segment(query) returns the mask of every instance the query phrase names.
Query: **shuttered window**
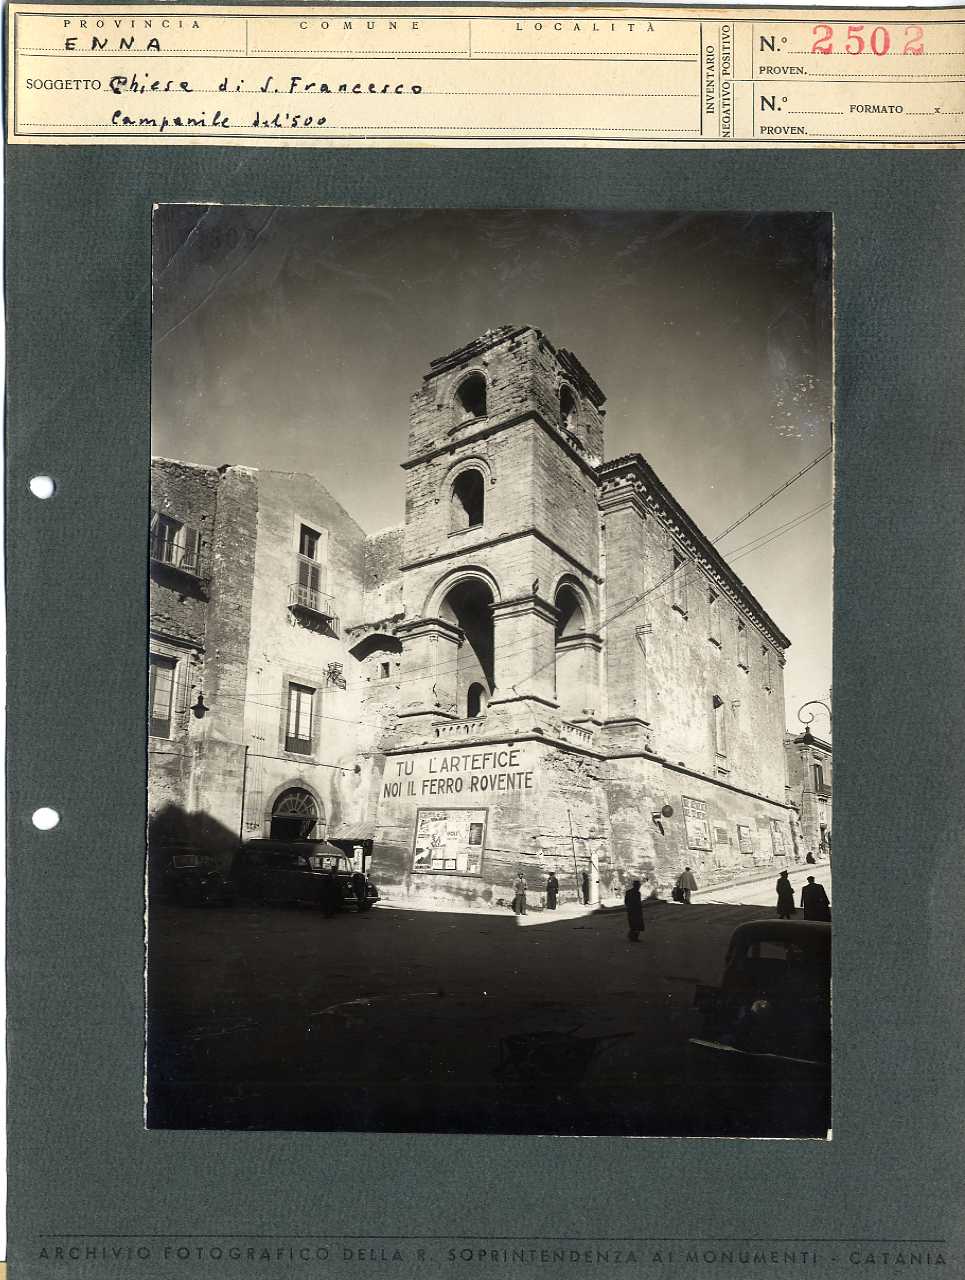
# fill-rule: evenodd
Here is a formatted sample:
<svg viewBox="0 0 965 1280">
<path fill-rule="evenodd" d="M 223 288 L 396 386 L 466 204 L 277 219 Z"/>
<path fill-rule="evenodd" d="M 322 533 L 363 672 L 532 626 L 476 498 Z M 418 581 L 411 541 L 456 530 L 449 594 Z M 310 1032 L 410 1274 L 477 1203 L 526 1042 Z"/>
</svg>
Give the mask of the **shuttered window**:
<svg viewBox="0 0 965 1280">
<path fill-rule="evenodd" d="M 174 659 L 152 654 L 150 658 L 149 697 L 150 736 L 169 738 L 171 734 L 173 697 L 175 684 L 176 663 Z"/>
<path fill-rule="evenodd" d="M 680 553 L 675 548 L 672 552 L 672 607 L 682 614 L 687 615 L 687 582 L 688 560 Z"/>
<path fill-rule="evenodd" d="M 748 646 L 746 626 L 742 620 L 737 619 L 737 657 L 738 665 L 747 670 L 749 669 L 748 656 Z"/>
<path fill-rule="evenodd" d="M 709 614 L 708 629 L 708 637 L 711 641 L 719 646 L 721 642 L 720 625 L 720 604 L 719 595 L 713 590 L 708 591 L 708 610 Z"/>
<path fill-rule="evenodd" d="M 313 718 L 315 689 L 291 683 L 288 687 L 288 697 L 286 727 L 286 750 L 309 755 L 312 751 Z"/>
<path fill-rule="evenodd" d="M 321 590 L 321 566 L 318 561 L 320 538 L 320 533 L 306 525 L 301 525 L 299 531 L 299 547 L 296 566 L 298 594 L 298 602 L 307 608 L 320 609 L 319 596 Z"/>
<path fill-rule="evenodd" d="M 151 558 L 156 561 L 195 574 L 199 573 L 200 551 L 200 536 L 198 531 L 169 516 L 156 513 L 152 519 L 151 532 Z"/>
</svg>

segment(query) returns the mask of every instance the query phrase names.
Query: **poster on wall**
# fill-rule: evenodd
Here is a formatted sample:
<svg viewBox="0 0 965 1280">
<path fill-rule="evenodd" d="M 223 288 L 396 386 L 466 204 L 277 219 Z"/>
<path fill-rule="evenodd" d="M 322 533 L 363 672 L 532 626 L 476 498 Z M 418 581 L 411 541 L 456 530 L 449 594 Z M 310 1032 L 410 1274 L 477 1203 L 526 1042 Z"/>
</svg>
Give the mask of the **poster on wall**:
<svg viewBox="0 0 965 1280">
<path fill-rule="evenodd" d="M 413 862 L 413 871 L 480 874 L 485 837 L 486 810 L 452 808 L 448 809 L 421 809 L 417 810 Z"/>
<path fill-rule="evenodd" d="M 688 847 L 692 849 L 711 851 L 710 831 L 707 815 L 707 806 L 705 802 L 684 797 L 681 798 L 686 831 Z"/>
<path fill-rule="evenodd" d="M 752 854 L 755 852 L 753 839 L 751 829 L 748 825 L 742 824 L 737 824 L 737 828 L 739 849 L 741 854 Z"/>
<path fill-rule="evenodd" d="M 771 819 L 771 828 L 773 851 L 775 857 L 780 858 L 787 858 L 789 854 L 787 835 L 787 830 L 785 824 L 776 819 Z"/>
</svg>

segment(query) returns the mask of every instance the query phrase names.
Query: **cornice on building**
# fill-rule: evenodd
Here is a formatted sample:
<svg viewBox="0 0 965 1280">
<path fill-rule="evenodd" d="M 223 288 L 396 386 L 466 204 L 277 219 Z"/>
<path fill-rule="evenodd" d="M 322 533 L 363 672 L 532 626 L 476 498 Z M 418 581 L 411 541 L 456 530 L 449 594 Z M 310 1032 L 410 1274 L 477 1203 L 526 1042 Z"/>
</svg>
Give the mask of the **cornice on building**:
<svg viewBox="0 0 965 1280">
<path fill-rule="evenodd" d="M 780 651 L 790 647 L 791 641 L 781 630 L 759 602 L 660 480 L 640 454 L 629 454 L 604 463 L 598 470 L 601 487 L 600 510 L 610 509 L 633 494 L 664 524 L 681 547 L 695 559 L 731 600 Z"/>
<path fill-rule="evenodd" d="M 599 585 L 603 580 L 599 574 L 575 558 L 558 543 L 533 525 L 499 535 L 493 538 L 471 543 L 466 546 L 440 552 L 436 554 L 407 562 L 400 566 L 400 571 L 404 573 L 419 569 L 427 565 L 441 562 L 471 553 L 475 555 L 478 551 L 525 537 L 534 537 L 556 553 L 585 576 Z"/>
<path fill-rule="evenodd" d="M 545 431 L 587 475 L 597 482 L 598 470 L 585 455 L 581 445 L 559 428 L 547 421 L 536 407 L 530 407 L 495 421 L 488 418 L 481 419 L 482 425 L 476 427 L 477 420 L 458 424 L 449 431 L 450 438 L 446 443 L 430 447 L 410 456 L 401 463 L 400 467 L 405 470 L 427 463 L 442 455 L 455 453 L 456 449 L 463 449 L 466 445 L 484 439 L 525 422 L 530 421 Z M 467 433 L 456 438 L 461 430 Z"/>
</svg>

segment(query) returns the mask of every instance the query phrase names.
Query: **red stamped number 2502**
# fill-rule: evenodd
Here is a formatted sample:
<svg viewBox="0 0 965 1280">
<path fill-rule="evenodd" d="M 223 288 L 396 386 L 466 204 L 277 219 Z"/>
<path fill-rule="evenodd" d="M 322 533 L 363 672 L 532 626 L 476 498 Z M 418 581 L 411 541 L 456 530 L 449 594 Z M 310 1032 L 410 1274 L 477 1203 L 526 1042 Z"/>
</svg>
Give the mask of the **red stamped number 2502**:
<svg viewBox="0 0 965 1280">
<path fill-rule="evenodd" d="M 923 29 L 920 25 L 905 26 L 902 30 L 893 31 L 889 27 L 879 25 L 868 29 L 865 24 L 855 24 L 835 27 L 827 23 L 819 23 L 812 28 L 812 34 L 815 38 L 810 53 L 829 55 L 836 52 L 843 52 L 855 56 L 868 53 L 878 56 L 884 56 L 890 52 L 906 55 L 920 55 L 924 52 Z"/>
</svg>

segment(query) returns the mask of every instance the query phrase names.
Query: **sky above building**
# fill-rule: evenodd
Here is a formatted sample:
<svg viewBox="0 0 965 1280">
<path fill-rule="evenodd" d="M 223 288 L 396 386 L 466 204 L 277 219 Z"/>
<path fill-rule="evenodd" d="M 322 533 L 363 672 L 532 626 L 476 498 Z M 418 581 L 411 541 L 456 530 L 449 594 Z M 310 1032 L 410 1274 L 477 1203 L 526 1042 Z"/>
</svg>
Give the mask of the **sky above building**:
<svg viewBox="0 0 965 1280">
<path fill-rule="evenodd" d="M 402 523 L 409 400 L 433 360 L 499 324 L 534 325 L 556 345 L 574 351 L 607 395 L 607 458 L 640 452 L 711 540 L 830 448 L 832 404 L 831 218 L 820 214 L 741 214 L 233 207 L 170 205 L 156 210 L 152 400 L 153 453 L 214 466 L 225 463 L 315 474 L 367 532 Z M 832 461 L 828 456 L 719 541 L 719 549 L 792 642 L 785 670 L 787 724 L 799 729 L 797 710 L 808 699 L 828 700 L 831 682 Z M 823 715 L 814 728 L 827 734 Z"/>
</svg>

